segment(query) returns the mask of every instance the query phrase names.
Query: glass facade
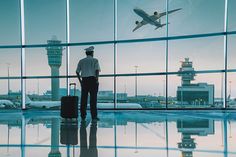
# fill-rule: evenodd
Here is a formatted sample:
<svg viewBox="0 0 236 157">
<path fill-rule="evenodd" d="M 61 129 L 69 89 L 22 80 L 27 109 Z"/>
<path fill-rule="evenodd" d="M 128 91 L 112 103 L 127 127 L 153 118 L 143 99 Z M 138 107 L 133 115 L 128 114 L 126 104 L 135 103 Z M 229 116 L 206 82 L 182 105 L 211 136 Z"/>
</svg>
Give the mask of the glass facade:
<svg viewBox="0 0 236 157">
<path fill-rule="evenodd" d="M 75 73 L 78 61 L 85 57 L 84 49 L 91 45 L 95 47 L 95 57 L 99 60 L 101 68 L 98 98 L 98 108 L 106 108 L 113 109 L 120 108 L 129 109 L 133 108 L 137 109 L 200 108 L 236 108 L 234 82 L 235 68 L 234 57 L 235 53 L 236 27 L 235 19 L 236 11 L 236 5 L 234 0 L 154 0 L 147 1 L 143 0 L 90 0 L 86 1 L 78 0 L 13 0 L 0 2 L 0 18 L 1 22 L 0 37 L 0 108 L 31 108 L 35 100 L 50 104 L 58 102 L 56 106 L 60 107 L 60 97 L 70 93 L 69 82 L 77 82 L 76 94 L 80 97 L 81 89 Z M 45 105 L 44 108 L 52 108 Z"/>
</svg>

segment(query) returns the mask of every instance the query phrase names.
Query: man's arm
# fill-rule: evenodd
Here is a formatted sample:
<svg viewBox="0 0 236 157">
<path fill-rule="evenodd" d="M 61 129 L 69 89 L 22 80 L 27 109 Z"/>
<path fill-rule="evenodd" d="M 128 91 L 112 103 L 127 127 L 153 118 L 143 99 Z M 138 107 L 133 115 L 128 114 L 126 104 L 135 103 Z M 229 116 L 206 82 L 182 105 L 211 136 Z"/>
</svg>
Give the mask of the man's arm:
<svg viewBox="0 0 236 157">
<path fill-rule="evenodd" d="M 97 59 L 96 58 L 95 69 L 96 69 L 95 74 L 96 79 L 97 83 L 99 83 L 98 79 L 99 75 L 100 70 L 101 71 L 99 63 Z"/>
<path fill-rule="evenodd" d="M 80 83 L 81 84 L 82 84 L 82 80 L 80 74 L 77 72 L 76 72 L 78 79 Z"/>
<path fill-rule="evenodd" d="M 81 86 L 82 84 L 82 80 L 80 75 L 81 69 L 80 61 L 77 66 L 76 72 L 78 80 L 79 80 L 80 84 Z"/>
<path fill-rule="evenodd" d="M 96 80 L 98 84 L 99 82 L 98 78 L 99 76 L 99 70 L 96 70 L 95 75 L 96 73 Z"/>
</svg>

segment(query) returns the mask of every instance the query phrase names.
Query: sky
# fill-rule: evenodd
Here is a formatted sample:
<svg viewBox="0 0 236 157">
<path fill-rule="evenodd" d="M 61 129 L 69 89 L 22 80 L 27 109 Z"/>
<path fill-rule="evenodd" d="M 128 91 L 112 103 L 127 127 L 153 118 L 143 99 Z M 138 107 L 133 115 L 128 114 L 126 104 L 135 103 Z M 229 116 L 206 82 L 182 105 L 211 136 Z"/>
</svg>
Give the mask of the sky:
<svg viewBox="0 0 236 157">
<path fill-rule="evenodd" d="M 183 8 L 169 16 L 169 36 L 185 35 L 220 32 L 224 31 L 224 0 L 169 0 L 169 9 Z M 112 0 L 70 0 L 70 28 L 71 42 L 107 41 L 114 39 L 114 9 Z M 26 44 L 44 44 L 55 35 L 64 43 L 66 40 L 66 0 L 25 0 L 25 20 Z M 224 68 L 224 41 L 223 37 L 209 37 L 205 38 L 178 40 L 173 40 L 169 42 L 169 71 L 178 71 L 181 62 L 188 56 L 193 63 L 195 70 L 215 70 Z M 134 73 L 135 69 L 134 66 L 138 65 L 138 72 L 142 73 L 157 72 L 165 72 L 165 52 L 166 41 L 153 42 L 122 44 L 117 44 L 117 73 Z M 136 21 L 141 21 L 142 19 L 132 11 L 135 7 L 139 7 L 152 16 L 155 11 L 164 13 L 165 9 L 166 0 L 118 0 L 117 31 L 117 36 L 118 40 L 129 39 L 140 39 L 166 36 L 166 27 L 155 30 L 155 26 L 147 25 L 132 33 Z M 0 45 L 9 45 L 20 44 L 20 29 L 19 0 L 2 0 L 0 3 Z M 50 69 L 47 63 L 47 57 L 45 48 L 26 48 L 26 76 L 41 76 L 50 75 Z M 10 76 L 20 76 L 20 49 L 0 49 L 0 77 L 7 76 L 7 66 L 10 62 Z M 112 74 L 114 69 L 114 51 L 112 43 L 107 45 L 95 45 L 95 57 L 99 59 L 102 69 L 101 74 Z M 163 76 L 155 76 L 151 77 L 139 77 L 138 94 L 162 95 L 163 91 L 163 84 L 164 80 Z M 221 96 L 221 74 L 204 74 L 196 76 L 195 83 L 202 82 L 207 82 L 210 84 L 215 84 L 215 92 L 217 96 Z M 71 47 L 70 66 L 70 74 L 74 75 L 78 61 L 85 56 L 83 49 L 87 46 L 77 46 Z M 126 91 L 130 95 L 134 95 L 134 77 L 127 78 L 117 78 L 117 87 L 118 92 L 122 92 Z M 37 85 L 39 81 L 41 94 L 50 88 L 50 80 L 41 79 L 43 80 L 29 80 L 26 84 L 28 93 L 32 93 L 37 91 Z M 236 47 L 234 43 L 236 42 L 236 35 L 229 36 L 228 49 L 228 67 L 232 69 L 236 68 L 234 60 Z M 236 0 L 229 0 L 229 20 L 228 31 L 236 31 Z M 170 87 L 169 91 L 172 96 L 176 95 L 177 86 L 180 85 L 180 77 L 176 76 L 171 76 L 169 81 Z M 100 78 L 100 90 L 113 90 L 113 78 Z M 234 74 L 229 74 L 229 81 L 231 81 L 232 91 L 236 98 L 236 82 Z M 62 62 L 60 69 L 60 74 L 64 76 L 66 72 L 65 59 L 65 51 L 63 51 Z M 0 80 L 0 93 L 6 93 L 7 89 L 6 84 L 7 80 Z M 11 82 L 11 88 L 15 91 L 20 89 L 19 81 L 15 80 Z M 65 86 L 65 79 L 61 79 L 61 86 Z M 165 17 L 160 22 L 165 23 Z"/>
</svg>

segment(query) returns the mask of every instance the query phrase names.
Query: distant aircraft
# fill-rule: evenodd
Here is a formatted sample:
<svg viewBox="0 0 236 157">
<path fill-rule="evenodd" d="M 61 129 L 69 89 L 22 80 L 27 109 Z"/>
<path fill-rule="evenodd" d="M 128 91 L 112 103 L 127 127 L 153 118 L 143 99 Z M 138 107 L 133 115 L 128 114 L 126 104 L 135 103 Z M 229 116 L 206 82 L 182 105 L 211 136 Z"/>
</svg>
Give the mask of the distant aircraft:
<svg viewBox="0 0 236 157">
<path fill-rule="evenodd" d="M 27 95 L 26 98 L 26 103 L 29 107 L 36 108 L 52 109 L 53 108 L 60 108 L 61 104 L 61 102 L 59 101 L 31 101 L 29 97 Z M 140 104 L 136 103 L 117 103 L 117 108 L 142 108 Z M 114 107 L 114 103 L 97 103 L 97 108 L 112 108 Z M 90 106 L 88 103 L 88 108 L 90 108 Z M 79 106 L 81 105 L 79 104 L 78 104 Z"/>
<path fill-rule="evenodd" d="M 31 101 L 31 100 L 27 95 L 26 97 L 26 105 L 30 106 L 28 107 L 37 108 L 43 108 L 47 109 L 54 108 L 60 108 L 58 107 L 62 104 L 61 103 L 60 101 Z"/>
<path fill-rule="evenodd" d="M 9 100 L 0 100 L 0 108 L 14 108 L 15 107 L 13 102 Z"/>
<path fill-rule="evenodd" d="M 138 109 L 143 107 L 139 104 L 137 103 L 117 103 L 116 106 L 116 108 L 120 108 L 131 109 L 129 108 L 133 109 L 131 108 L 137 108 Z M 101 109 L 108 108 L 114 108 L 114 103 L 99 103 L 98 102 L 97 107 Z"/>
<path fill-rule="evenodd" d="M 138 15 L 144 19 L 141 22 L 137 21 L 134 23 L 137 25 L 133 30 L 133 32 L 143 26 L 147 24 L 150 24 L 156 26 L 155 30 L 156 29 L 157 29 L 166 25 L 167 25 L 167 23 L 161 24 L 161 22 L 160 18 L 166 15 L 166 12 L 158 13 L 159 12 L 154 12 L 154 15 L 148 15 L 146 12 L 139 8 L 135 8 L 133 11 Z M 175 9 L 167 12 L 169 14 L 170 14 L 177 11 L 181 10 L 183 8 L 177 8 L 179 9 Z M 160 19 L 159 20 L 159 21 L 156 20 Z"/>
</svg>

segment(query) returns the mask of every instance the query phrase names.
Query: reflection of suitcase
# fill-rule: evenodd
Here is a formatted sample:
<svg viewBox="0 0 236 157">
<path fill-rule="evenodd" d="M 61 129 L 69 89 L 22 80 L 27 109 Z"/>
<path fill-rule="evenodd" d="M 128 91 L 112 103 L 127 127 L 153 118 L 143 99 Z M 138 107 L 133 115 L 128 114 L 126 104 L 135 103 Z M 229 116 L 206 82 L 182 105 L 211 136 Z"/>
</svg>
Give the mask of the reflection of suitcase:
<svg viewBox="0 0 236 157">
<path fill-rule="evenodd" d="M 68 96 L 63 96 L 61 99 L 61 117 L 64 118 L 78 118 L 78 98 L 79 97 L 75 96 L 76 90 L 76 84 L 74 83 L 70 83 L 70 87 L 73 86 L 74 86 L 74 96 L 71 96 L 71 94 Z"/>
<path fill-rule="evenodd" d="M 60 142 L 61 144 L 70 145 L 77 145 L 78 143 L 78 124 L 76 120 L 76 123 L 71 122 L 67 122 L 61 123 L 60 132 Z"/>
</svg>

